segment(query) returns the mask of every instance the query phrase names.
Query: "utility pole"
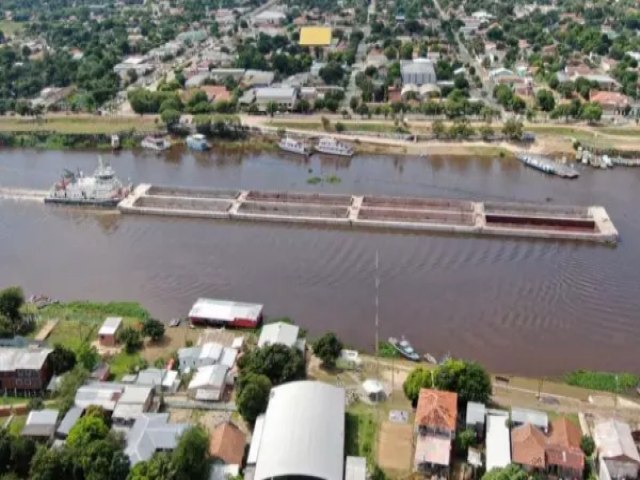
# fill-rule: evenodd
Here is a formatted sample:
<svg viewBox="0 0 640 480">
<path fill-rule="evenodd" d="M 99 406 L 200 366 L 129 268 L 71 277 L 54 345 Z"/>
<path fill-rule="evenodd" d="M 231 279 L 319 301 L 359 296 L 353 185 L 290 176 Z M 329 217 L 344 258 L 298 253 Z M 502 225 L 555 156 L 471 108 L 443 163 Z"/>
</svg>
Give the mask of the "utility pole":
<svg viewBox="0 0 640 480">
<path fill-rule="evenodd" d="M 375 344 L 376 366 L 376 375 L 379 380 L 380 378 L 380 373 L 379 350 L 379 287 L 380 283 L 379 274 L 379 255 L 378 250 L 376 250 L 375 261 L 375 287 L 376 291 L 375 296 Z"/>
</svg>

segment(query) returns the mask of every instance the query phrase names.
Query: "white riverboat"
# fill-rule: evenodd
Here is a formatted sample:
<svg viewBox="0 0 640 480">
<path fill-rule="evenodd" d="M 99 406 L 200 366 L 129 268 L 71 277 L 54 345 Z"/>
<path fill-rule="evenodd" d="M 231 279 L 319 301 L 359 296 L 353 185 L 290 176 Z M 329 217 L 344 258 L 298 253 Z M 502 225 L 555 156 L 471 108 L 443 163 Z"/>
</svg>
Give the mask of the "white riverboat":
<svg viewBox="0 0 640 480">
<path fill-rule="evenodd" d="M 278 143 L 279 148 L 284 151 L 296 154 L 305 155 L 305 156 L 310 154 L 310 150 L 305 143 L 294 139 L 287 136 L 281 139 Z"/>
<path fill-rule="evenodd" d="M 196 133 L 188 136 L 186 140 L 186 143 L 189 149 L 197 151 L 205 151 L 210 149 L 211 147 L 206 138 L 203 134 Z"/>
<path fill-rule="evenodd" d="M 168 149 L 171 145 L 169 141 L 164 137 L 145 136 L 141 143 L 141 147 L 149 150 L 158 151 L 163 151 Z"/>
<path fill-rule="evenodd" d="M 315 148 L 316 151 L 325 154 L 350 157 L 353 156 L 353 151 L 352 147 L 348 145 L 338 141 L 332 137 L 322 137 L 319 141 Z"/>
</svg>

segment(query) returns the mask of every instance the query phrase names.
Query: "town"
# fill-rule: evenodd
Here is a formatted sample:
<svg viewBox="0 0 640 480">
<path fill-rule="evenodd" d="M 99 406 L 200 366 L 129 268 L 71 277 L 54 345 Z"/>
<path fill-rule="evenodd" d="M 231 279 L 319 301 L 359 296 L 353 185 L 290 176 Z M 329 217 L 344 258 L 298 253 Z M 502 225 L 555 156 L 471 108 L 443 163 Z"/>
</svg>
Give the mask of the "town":
<svg viewBox="0 0 640 480">
<path fill-rule="evenodd" d="M 331 331 L 311 341 L 304 330 L 288 319 L 269 319 L 259 304 L 201 298 L 196 301 L 185 318 L 164 323 L 150 317 L 140 305 L 129 303 L 58 302 L 40 294 L 25 300 L 21 288 L 10 287 L 0 291 L 0 339 L 2 443 L 3 470 L 15 478 L 196 479 L 264 479 L 299 476 L 330 480 L 346 479 L 421 478 L 509 479 L 548 478 L 618 480 L 638 478 L 640 467 L 640 404 L 632 398 L 640 381 L 637 375 L 579 371 L 548 381 L 489 374 L 480 364 L 447 356 L 439 361 L 428 354 L 424 363 L 405 339 L 380 343 L 373 357 L 347 348 Z"/>
<path fill-rule="evenodd" d="M 355 0 L 287 2 L 184 2 L 126 0 L 80 6 L 64 0 L 51 12 L 16 1 L 3 2 L 4 19 L 0 24 L 0 113 L 10 115 L 1 129 L 14 135 L 32 129 L 56 131 L 60 115 L 94 114 L 94 130 L 79 126 L 60 125 L 60 132 L 125 132 L 129 127 L 157 134 L 161 125 L 173 133 L 196 130 L 206 136 L 229 136 L 229 126 L 268 131 L 356 133 L 364 142 L 373 135 L 400 140 L 421 136 L 433 140 L 497 142 L 543 139 L 538 142 L 547 151 L 573 152 L 577 144 L 596 151 L 637 152 L 634 137 L 638 107 L 639 15 L 633 2 L 592 2 L 582 7 L 568 1 L 495 4 L 483 1 L 422 0 L 374 1 L 362 3 Z M 38 119 L 34 124 L 16 123 L 12 116 Z M 78 125 L 88 122 L 80 115 Z"/>
</svg>

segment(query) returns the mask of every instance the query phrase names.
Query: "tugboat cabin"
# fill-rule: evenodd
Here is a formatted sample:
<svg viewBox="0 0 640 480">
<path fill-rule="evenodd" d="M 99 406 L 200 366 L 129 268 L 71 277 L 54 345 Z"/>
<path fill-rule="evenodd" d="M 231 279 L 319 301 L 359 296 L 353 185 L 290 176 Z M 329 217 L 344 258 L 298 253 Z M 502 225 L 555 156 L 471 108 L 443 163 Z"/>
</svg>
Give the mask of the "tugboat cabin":
<svg viewBox="0 0 640 480">
<path fill-rule="evenodd" d="M 257 304 L 201 298 L 195 302 L 188 315 L 192 325 L 197 326 L 211 326 L 233 328 L 257 328 L 263 319 L 263 305 Z"/>
</svg>

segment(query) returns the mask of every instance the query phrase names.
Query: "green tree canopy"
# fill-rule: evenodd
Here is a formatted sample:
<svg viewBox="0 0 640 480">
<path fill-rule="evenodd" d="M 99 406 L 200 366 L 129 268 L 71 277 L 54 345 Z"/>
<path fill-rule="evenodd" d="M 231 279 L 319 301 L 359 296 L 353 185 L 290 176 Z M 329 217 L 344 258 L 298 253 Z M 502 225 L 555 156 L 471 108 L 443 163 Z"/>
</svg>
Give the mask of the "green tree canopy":
<svg viewBox="0 0 640 480">
<path fill-rule="evenodd" d="M 152 341 L 157 341 L 164 337 L 165 331 L 165 327 L 163 323 L 158 320 L 151 318 L 149 318 L 144 321 L 142 330 L 142 334 L 145 336 L 150 337 Z"/>
<path fill-rule="evenodd" d="M 420 388 L 432 388 L 433 386 L 432 380 L 433 376 L 433 372 L 427 368 L 421 367 L 417 367 L 410 372 L 403 384 L 403 390 L 407 398 L 411 401 L 413 405 L 416 405 L 419 397 Z"/>
<path fill-rule="evenodd" d="M 167 109 L 161 112 L 161 119 L 164 124 L 169 128 L 173 127 L 179 123 L 181 115 L 179 111 L 172 109 Z"/>
<path fill-rule="evenodd" d="M 536 101 L 538 105 L 541 110 L 547 112 L 551 112 L 555 107 L 555 100 L 553 95 L 551 91 L 544 89 L 540 89 L 536 94 Z"/>
<path fill-rule="evenodd" d="M 209 467 L 208 452 L 209 441 L 206 431 L 201 427 L 198 426 L 190 428 L 183 433 L 176 448 L 172 454 L 172 462 L 175 473 L 175 480 L 205 480 L 208 476 Z"/>
<path fill-rule="evenodd" d="M 595 443 L 592 437 L 588 435 L 583 435 L 581 439 L 580 446 L 582 450 L 587 457 L 589 457 L 594 453 L 595 449 Z"/>
<path fill-rule="evenodd" d="M 313 345 L 314 354 L 322 360 L 322 365 L 326 367 L 334 367 L 336 361 L 339 357 L 343 348 L 343 344 L 342 343 L 333 332 L 328 332 L 317 340 Z"/>
<path fill-rule="evenodd" d="M 436 370 L 434 377 L 434 382 L 437 389 L 451 391 L 458 393 L 458 399 L 461 404 L 465 404 L 470 401 L 486 403 L 489 399 L 491 394 L 491 381 L 487 372 L 482 366 L 475 362 L 470 362 L 458 359 L 449 359 L 439 366 Z"/>
<path fill-rule="evenodd" d="M 5 317 L 15 324 L 17 322 L 21 320 L 20 309 L 25 302 L 24 293 L 20 287 L 9 287 L 0 291 L 0 315 Z"/>
<path fill-rule="evenodd" d="M 67 438 L 66 443 L 70 448 L 74 448 L 87 445 L 91 442 L 105 439 L 109 433 L 109 429 L 104 420 L 97 416 L 85 416 L 79 419 L 76 423 L 70 430 Z"/>
<path fill-rule="evenodd" d="M 266 375 L 253 373 L 243 375 L 239 378 L 236 403 L 240 414 L 247 423 L 253 424 L 258 416 L 266 411 L 270 392 L 272 385 L 269 379 Z"/>
<path fill-rule="evenodd" d="M 294 347 L 291 348 L 281 344 L 273 344 L 255 349 L 247 353 L 239 359 L 240 375 L 252 372 L 266 376 L 274 386 L 284 383 L 305 378 L 306 373 L 304 359 L 301 351 Z"/>
<path fill-rule="evenodd" d="M 139 350 L 142 346 L 143 342 L 141 333 L 136 329 L 132 327 L 126 327 L 121 329 L 118 335 L 118 341 L 125 345 L 125 351 L 128 353 L 133 353 Z"/>
<path fill-rule="evenodd" d="M 55 375 L 59 375 L 68 371 L 74 368 L 76 364 L 76 357 L 73 351 L 59 344 L 56 344 L 50 357 L 51 366 Z"/>
<path fill-rule="evenodd" d="M 522 468 L 515 464 L 511 464 L 506 467 L 502 468 L 495 468 L 487 472 L 483 475 L 481 480 L 528 480 L 529 476 Z"/>
</svg>

